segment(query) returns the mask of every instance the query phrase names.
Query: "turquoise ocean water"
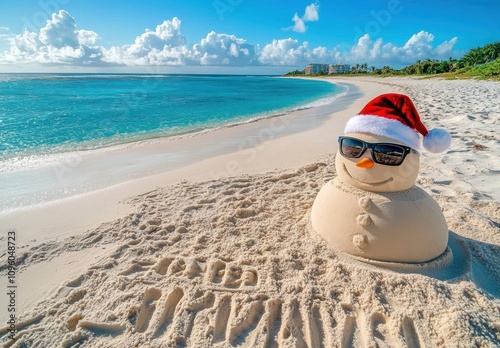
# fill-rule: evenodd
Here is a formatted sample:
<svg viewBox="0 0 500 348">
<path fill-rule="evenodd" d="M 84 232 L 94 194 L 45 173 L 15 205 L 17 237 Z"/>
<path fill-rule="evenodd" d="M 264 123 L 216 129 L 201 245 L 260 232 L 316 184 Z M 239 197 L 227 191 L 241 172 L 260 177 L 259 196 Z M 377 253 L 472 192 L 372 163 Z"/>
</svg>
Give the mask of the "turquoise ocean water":
<svg viewBox="0 0 500 348">
<path fill-rule="evenodd" d="M 80 195 L 143 177 L 164 172 L 195 161 L 256 145 L 258 150 L 262 148 L 260 134 L 246 134 L 240 139 L 237 132 L 226 132 L 226 138 L 206 143 L 197 138 L 192 142 L 183 142 L 183 148 L 164 146 L 160 152 L 120 151 L 134 141 L 151 139 L 160 137 L 183 136 L 191 133 L 248 122 L 300 110 L 313 108 L 308 116 L 296 119 L 294 124 L 288 124 L 280 135 L 313 127 L 330 115 L 333 107 L 340 107 L 336 100 L 348 92 L 354 96 L 350 88 L 323 81 L 263 76 L 158 75 L 104 74 L 0 74 L 0 184 L 0 218 L 10 211 Z"/>
<path fill-rule="evenodd" d="M 321 81 L 279 78 L 267 76 L 151 75 L 72 74 L 2 74 L 0 80 L 0 160 L 24 156 L 93 148 L 162 136 L 177 135 L 242 122 L 261 117 L 267 117 L 328 102 L 328 98 L 342 91 L 337 85 Z"/>
</svg>

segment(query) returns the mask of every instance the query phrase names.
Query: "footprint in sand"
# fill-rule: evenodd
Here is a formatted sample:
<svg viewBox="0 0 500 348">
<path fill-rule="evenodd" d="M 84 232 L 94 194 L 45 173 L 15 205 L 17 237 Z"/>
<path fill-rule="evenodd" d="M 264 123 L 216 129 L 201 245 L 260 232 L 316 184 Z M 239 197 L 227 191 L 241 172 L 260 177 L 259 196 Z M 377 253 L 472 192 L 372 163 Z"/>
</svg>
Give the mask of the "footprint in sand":
<svg viewBox="0 0 500 348">
<path fill-rule="evenodd" d="M 173 290 L 166 296 L 164 302 L 158 308 L 162 309 L 158 317 L 153 318 L 152 322 L 155 323 L 155 328 L 153 332 L 153 337 L 158 337 L 164 334 L 170 336 L 172 328 L 171 330 L 170 326 L 173 322 L 177 307 L 184 295 L 183 289 L 177 288 Z"/>
<path fill-rule="evenodd" d="M 390 335 L 388 331 L 387 322 L 385 316 L 380 313 L 373 313 L 371 320 L 371 328 L 373 336 L 376 346 L 382 348 L 389 347 L 393 346 L 390 340 Z"/>
<path fill-rule="evenodd" d="M 126 276 L 136 273 L 143 272 L 149 270 L 150 266 L 154 264 L 154 262 L 150 261 L 143 261 L 137 260 L 133 262 L 133 263 L 130 267 L 123 271 L 118 274 Z"/>
<path fill-rule="evenodd" d="M 366 313 L 349 302 L 341 302 L 332 298 L 326 299 L 297 297 L 285 300 L 278 294 L 271 296 L 259 292 L 260 273 L 254 267 L 234 261 L 215 259 L 202 260 L 178 257 L 165 257 L 154 262 L 150 260 L 135 261 L 131 266 L 121 271 L 121 275 L 127 277 L 139 277 L 144 281 L 155 275 L 161 281 L 144 290 L 139 303 L 131 303 L 126 318 L 115 322 L 100 320 L 90 321 L 77 313 L 69 317 L 66 329 L 75 336 L 67 342 L 81 342 L 104 336 L 110 338 L 123 339 L 123 335 L 132 333 L 139 336 L 144 341 L 166 346 L 189 347 L 198 342 L 209 342 L 209 345 L 229 347 L 251 347 L 255 346 L 276 347 L 312 347 L 316 348 L 341 347 L 424 347 L 422 325 L 409 317 L 390 313 L 374 312 Z M 77 290 L 85 281 L 84 276 L 67 283 L 68 289 Z M 43 324 L 43 316 L 25 325 L 26 332 Z"/>
<path fill-rule="evenodd" d="M 402 329 L 404 337 L 404 340 L 408 348 L 419 348 L 423 346 L 421 342 L 420 336 L 417 331 L 415 327 L 414 323 L 412 319 L 408 317 L 404 317 L 403 320 L 402 325 Z"/>
<path fill-rule="evenodd" d="M 170 277 L 185 277 L 191 279 L 198 277 L 202 278 L 204 285 L 209 287 L 218 286 L 228 289 L 238 289 L 257 286 L 259 278 L 257 270 L 248 266 L 243 266 L 236 262 L 227 262 L 217 259 L 208 260 L 208 261 L 190 258 L 166 257 L 157 262 L 151 267 L 146 267 L 145 262 L 141 264 L 136 262 L 126 270 L 120 273 L 122 275 L 129 275 L 138 272 L 146 272 L 152 269 L 156 275 Z M 223 290 L 218 287 L 213 289 Z"/>
<path fill-rule="evenodd" d="M 147 329 L 154 312 L 156 309 L 156 305 L 162 294 L 160 289 L 152 288 L 146 291 L 143 297 L 143 301 L 138 313 L 137 319 L 135 327 L 137 332 L 145 332 Z"/>
<path fill-rule="evenodd" d="M 240 264 L 233 262 L 227 264 L 219 263 L 215 264 L 212 281 L 214 283 L 221 283 L 224 287 L 231 288 L 239 288 L 243 286 L 256 286 L 258 281 L 258 275 L 256 270 L 252 269 L 244 269 Z"/>
<path fill-rule="evenodd" d="M 377 312 L 365 313 L 354 305 L 343 302 L 307 298 L 303 299 L 295 298 L 287 300 L 258 293 L 258 287 L 244 293 L 231 291 L 234 288 L 223 288 L 222 285 L 233 278 L 244 279 L 245 267 L 236 263 L 210 262 L 206 285 L 189 288 L 175 287 L 168 288 L 152 287 L 145 290 L 138 307 L 132 307 L 127 323 L 111 323 L 87 321 L 80 316 L 70 318 L 69 326 L 82 329 L 94 337 L 100 336 L 117 337 L 131 330 L 146 340 L 155 342 L 160 345 L 170 345 L 180 347 L 192 346 L 196 340 L 196 335 L 204 335 L 200 339 L 215 346 L 236 347 L 252 347 L 258 345 L 268 347 L 285 347 L 289 346 L 322 348 L 335 347 L 406 347 L 413 348 L 426 346 L 422 340 L 422 326 L 409 317 Z M 220 283 L 213 283 L 212 275 L 219 275 Z M 217 284 L 216 290 L 208 290 L 208 285 L 213 286 Z M 155 266 L 160 266 L 166 264 L 160 262 Z M 221 275 L 221 269 L 228 270 Z"/>
<path fill-rule="evenodd" d="M 163 259 L 158 262 L 155 268 L 156 273 L 160 274 L 161 275 L 166 275 L 167 272 L 170 265 L 174 259 L 175 258 L 168 258 L 168 257 Z"/>
<path fill-rule="evenodd" d="M 370 316 L 360 311 L 356 313 L 352 312 L 347 312 L 344 320 L 344 325 L 342 329 L 342 340 L 340 346 L 345 348 L 358 347 L 377 347 L 381 348 L 398 347 L 405 347 L 412 348 L 423 347 L 422 341 L 415 327 L 414 322 L 411 318 L 405 316 L 402 321 L 388 317 L 380 313 L 376 312 Z"/>
<path fill-rule="evenodd" d="M 216 284 L 221 283 L 223 278 L 225 274 L 226 263 L 220 260 L 214 260 L 209 266 L 210 271 L 208 277 L 209 277 L 209 281 Z"/>
</svg>

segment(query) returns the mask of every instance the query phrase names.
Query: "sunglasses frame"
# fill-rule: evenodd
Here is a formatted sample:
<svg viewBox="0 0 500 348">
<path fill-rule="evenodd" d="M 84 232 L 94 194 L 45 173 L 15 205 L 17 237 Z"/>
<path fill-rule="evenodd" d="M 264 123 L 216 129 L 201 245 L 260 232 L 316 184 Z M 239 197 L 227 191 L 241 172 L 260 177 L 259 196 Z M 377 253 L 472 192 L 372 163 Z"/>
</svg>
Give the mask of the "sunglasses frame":
<svg viewBox="0 0 500 348">
<path fill-rule="evenodd" d="M 404 161 L 407 155 L 411 152 L 420 156 L 419 152 L 407 146 L 391 143 L 370 143 L 357 138 L 341 136 L 340 135 L 338 139 L 339 145 L 339 151 L 342 156 L 346 158 L 360 158 L 364 154 L 367 149 L 370 149 L 371 156 L 374 162 L 382 165 L 393 166 L 400 166 Z M 379 162 L 374 154 L 374 147 L 378 145 L 387 145 L 394 146 L 403 150 L 403 155 L 400 163 L 396 164 L 391 164 L 383 163 Z M 358 156 L 349 156 L 343 153 L 342 148 L 342 141 L 346 139 L 353 140 L 361 142 L 363 146 L 362 150 Z"/>
</svg>

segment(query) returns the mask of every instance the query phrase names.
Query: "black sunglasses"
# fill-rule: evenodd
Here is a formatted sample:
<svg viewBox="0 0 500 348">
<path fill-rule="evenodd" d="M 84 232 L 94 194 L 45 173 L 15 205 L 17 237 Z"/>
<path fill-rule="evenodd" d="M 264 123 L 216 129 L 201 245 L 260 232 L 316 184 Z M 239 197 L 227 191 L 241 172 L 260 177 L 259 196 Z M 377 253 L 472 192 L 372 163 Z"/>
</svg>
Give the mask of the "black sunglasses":
<svg viewBox="0 0 500 348">
<path fill-rule="evenodd" d="M 369 143 L 355 138 L 340 136 L 339 139 L 339 150 L 342 155 L 347 158 L 360 158 L 366 150 L 370 149 L 372 158 L 375 163 L 391 166 L 398 166 L 402 164 L 406 156 L 411 152 L 412 152 L 418 155 L 419 153 L 411 148 L 402 145 L 387 143 Z"/>
</svg>

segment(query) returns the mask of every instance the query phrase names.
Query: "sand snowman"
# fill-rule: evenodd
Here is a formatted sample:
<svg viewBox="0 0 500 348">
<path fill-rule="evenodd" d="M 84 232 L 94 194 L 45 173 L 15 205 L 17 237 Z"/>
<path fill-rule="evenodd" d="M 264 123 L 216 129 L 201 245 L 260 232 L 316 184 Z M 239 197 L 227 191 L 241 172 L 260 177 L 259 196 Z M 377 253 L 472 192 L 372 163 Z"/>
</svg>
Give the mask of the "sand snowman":
<svg viewBox="0 0 500 348">
<path fill-rule="evenodd" d="M 311 220 L 313 229 L 336 249 L 352 255 L 370 260 L 390 262 L 416 263 L 429 261 L 439 256 L 445 251 L 448 241 L 448 229 L 445 219 L 437 202 L 423 190 L 415 186 L 420 164 L 420 150 L 425 150 L 436 153 L 445 151 L 450 146 L 451 136 L 447 131 L 438 128 L 428 131 L 421 121 L 418 112 L 409 97 L 399 94 L 383 94 L 368 103 L 359 114 L 353 117 L 347 122 L 343 136 L 339 137 L 339 150 L 336 156 L 337 177 L 326 184 L 317 195 L 311 211 Z"/>
</svg>

